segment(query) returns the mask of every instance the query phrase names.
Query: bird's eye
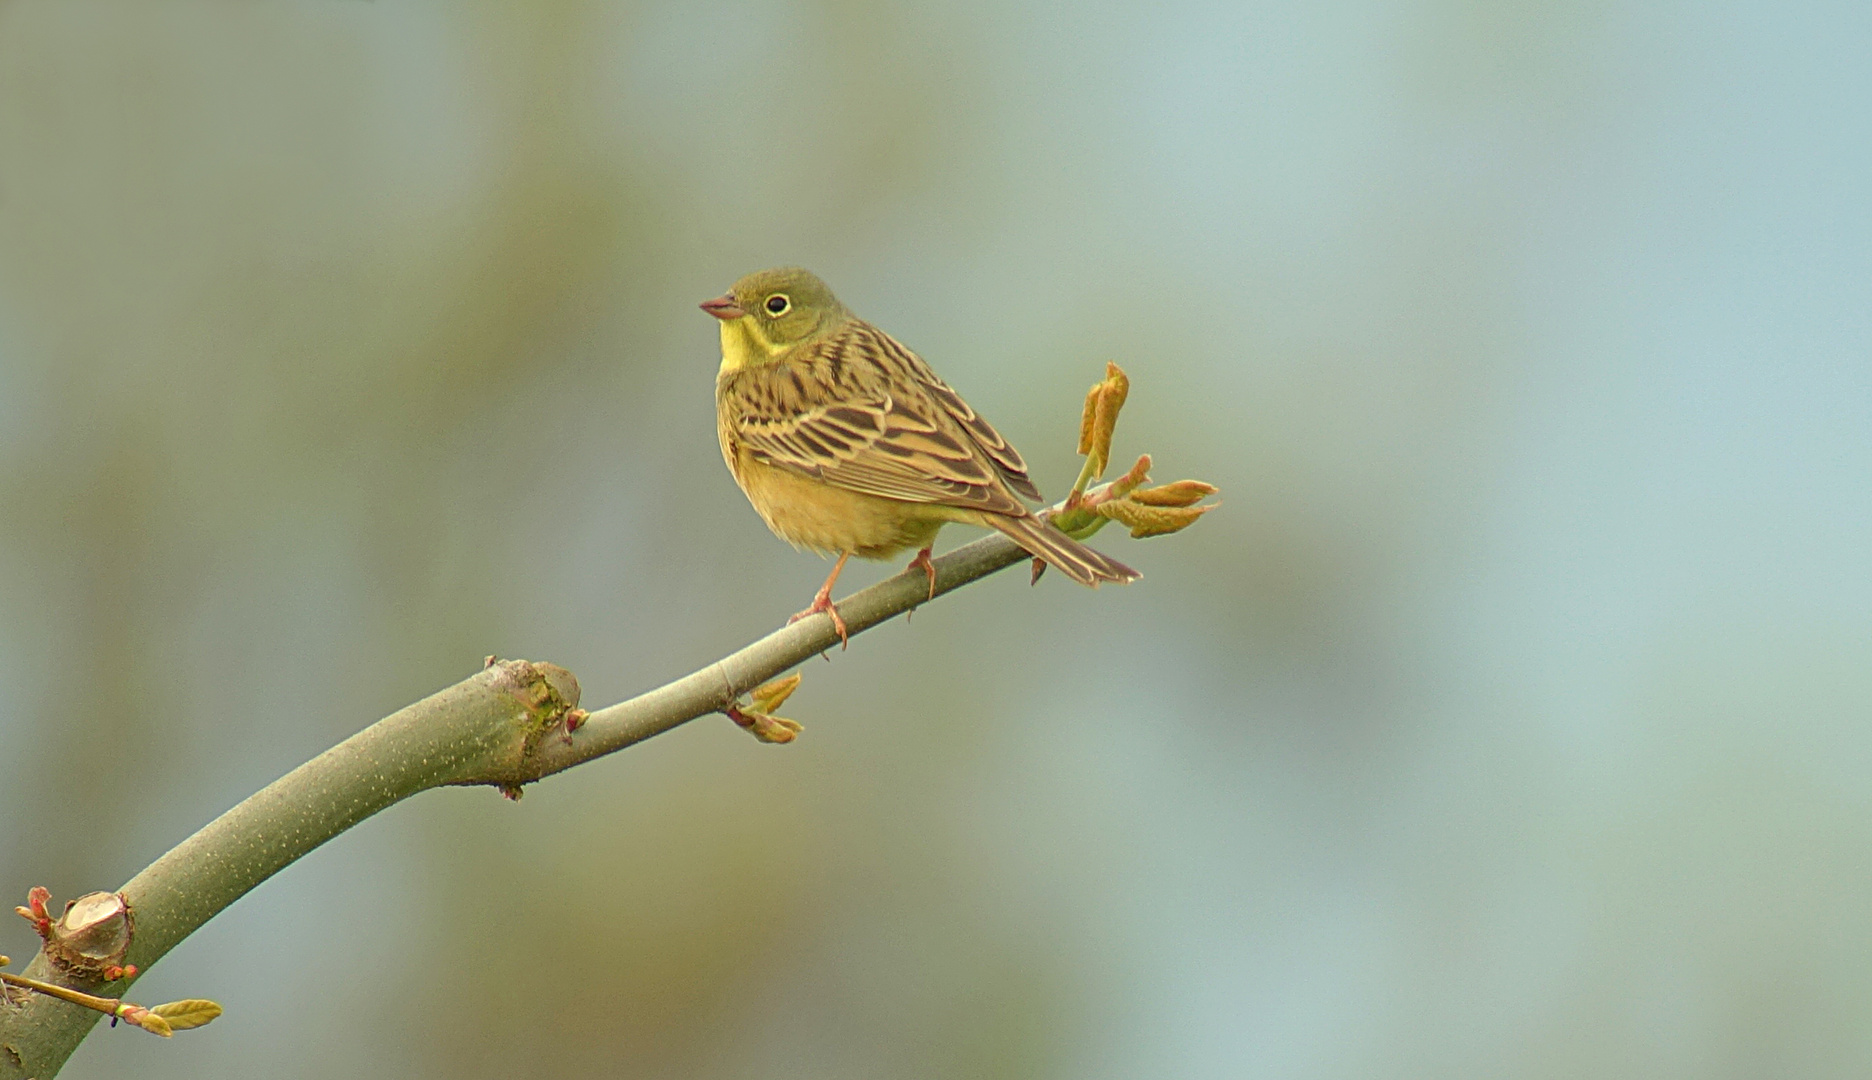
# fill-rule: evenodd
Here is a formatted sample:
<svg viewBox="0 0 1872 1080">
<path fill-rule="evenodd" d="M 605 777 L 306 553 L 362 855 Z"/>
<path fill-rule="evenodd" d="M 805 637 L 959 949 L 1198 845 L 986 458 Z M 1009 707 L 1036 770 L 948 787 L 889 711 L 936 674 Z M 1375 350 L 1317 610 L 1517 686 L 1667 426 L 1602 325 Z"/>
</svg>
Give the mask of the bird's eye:
<svg viewBox="0 0 1872 1080">
<path fill-rule="evenodd" d="M 771 315 L 778 316 L 785 314 L 791 307 L 790 299 L 784 294 L 772 294 L 766 300 L 764 306 Z"/>
</svg>

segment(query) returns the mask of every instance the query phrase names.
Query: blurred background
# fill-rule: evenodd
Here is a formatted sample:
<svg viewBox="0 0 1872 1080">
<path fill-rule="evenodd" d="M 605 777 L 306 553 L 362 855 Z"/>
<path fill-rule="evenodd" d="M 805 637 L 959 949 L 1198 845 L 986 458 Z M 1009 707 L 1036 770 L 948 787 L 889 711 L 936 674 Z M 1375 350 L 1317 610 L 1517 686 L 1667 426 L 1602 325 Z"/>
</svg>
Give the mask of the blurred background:
<svg viewBox="0 0 1872 1080">
<path fill-rule="evenodd" d="M 78 4 L 0 4 L 0 682 L 0 888 L 111 889 L 203 823 L 321 749 L 502 654 L 573 668 L 595 709 L 682 674 L 766 632 L 808 600 L 827 566 L 770 536 L 728 478 L 712 431 L 716 328 L 694 305 L 755 267 L 801 262 L 924 356 L 1022 448 L 1050 496 L 1069 486 L 1081 394 L 1113 359 L 1135 382 L 1114 453 L 1221 484 L 1225 506 L 1184 536 L 1099 542 L 1147 577 L 1097 593 L 1007 572 L 806 666 L 796 745 L 766 748 L 716 717 L 534 787 L 517 806 L 484 789 L 433 792 L 372 819 L 258 889 L 155 967 L 135 998 L 216 997 L 228 1015 L 173 1044 L 99 1028 L 66 1077 L 883 1077 L 1864 1076 L 1872 1061 L 1872 86 L 1872 10 L 1861 4 L 1007 3 Z M 29 955 L 31 929 L 9 918 L 0 951 Z M 852 588 L 898 569 L 859 565 Z"/>
</svg>

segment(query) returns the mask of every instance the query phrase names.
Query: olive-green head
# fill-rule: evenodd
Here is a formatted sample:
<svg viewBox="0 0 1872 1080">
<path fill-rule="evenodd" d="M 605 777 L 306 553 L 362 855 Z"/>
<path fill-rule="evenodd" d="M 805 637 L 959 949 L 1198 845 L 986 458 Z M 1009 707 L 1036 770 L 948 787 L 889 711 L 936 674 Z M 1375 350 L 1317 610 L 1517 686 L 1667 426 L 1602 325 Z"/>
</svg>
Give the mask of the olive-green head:
<svg viewBox="0 0 1872 1080">
<path fill-rule="evenodd" d="M 776 359 L 792 348 L 843 325 L 852 316 L 822 280 L 803 268 L 785 267 L 751 273 L 736 281 L 727 294 L 699 305 L 721 321 L 724 370 Z"/>
</svg>

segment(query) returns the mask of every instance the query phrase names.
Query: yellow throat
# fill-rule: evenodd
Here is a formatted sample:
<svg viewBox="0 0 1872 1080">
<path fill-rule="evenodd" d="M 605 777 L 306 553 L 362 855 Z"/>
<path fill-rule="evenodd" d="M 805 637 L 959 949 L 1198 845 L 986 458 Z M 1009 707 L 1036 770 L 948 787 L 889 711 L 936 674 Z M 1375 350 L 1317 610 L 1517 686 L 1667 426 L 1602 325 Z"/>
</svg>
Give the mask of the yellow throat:
<svg viewBox="0 0 1872 1080">
<path fill-rule="evenodd" d="M 755 318 L 743 317 L 722 322 L 720 328 L 722 359 L 719 371 L 725 373 L 767 362 L 787 349 L 764 338 Z"/>
</svg>

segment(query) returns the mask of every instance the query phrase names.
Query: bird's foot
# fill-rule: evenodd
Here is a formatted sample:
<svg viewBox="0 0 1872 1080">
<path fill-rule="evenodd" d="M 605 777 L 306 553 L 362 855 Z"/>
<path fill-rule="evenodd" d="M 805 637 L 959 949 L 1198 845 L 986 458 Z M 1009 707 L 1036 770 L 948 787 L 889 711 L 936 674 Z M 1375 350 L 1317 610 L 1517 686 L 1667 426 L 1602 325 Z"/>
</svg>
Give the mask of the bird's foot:
<svg viewBox="0 0 1872 1080">
<path fill-rule="evenodd" d="M 935 594 L 936 580 L 936 570 L 931 559 L 931 547 L 927 546 L 922 549 L 908 565 L 905 572 L 920 568 L 926 573 L 928 582 L 928 599 L 933 600 Z"/>
<path fill-rule="evenodd" d="M 835 630 L 840 638 L 842 650 L 848 647 L 849 637 L 847 625 L 830 598 L 829 582 L 827 588 L 822 588 L 816 596 L 811 606 L 791 616 L 788 620 L 789 625 L 818 613 L 825 613 L 830 616 Z"/>
</svg>

